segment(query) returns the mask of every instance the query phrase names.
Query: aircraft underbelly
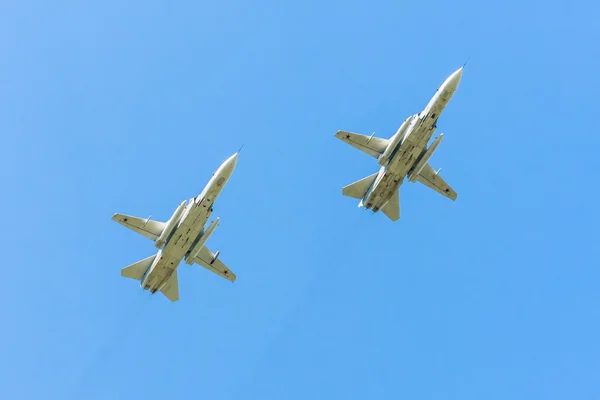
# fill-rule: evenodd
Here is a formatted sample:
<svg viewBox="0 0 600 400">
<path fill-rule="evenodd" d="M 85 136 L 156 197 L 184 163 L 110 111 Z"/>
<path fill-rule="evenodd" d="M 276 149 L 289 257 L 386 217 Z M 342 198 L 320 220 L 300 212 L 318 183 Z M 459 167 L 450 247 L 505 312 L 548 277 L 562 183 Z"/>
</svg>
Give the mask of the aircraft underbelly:
<svg viewBox="0 0 600 400">
<path fill-rule="evenodd" d="M 435 130 L 435 127 L 421 123 L 421 125 L 410 134 L 402 144 L 398 153 L 390 163 L 390 169 L 394 169 L 395 173 L 405 177 L 420 157 L 426 147 L 429 140 L 432 136 Z"/>
<path fill-rule="evenodd" d="M 160 289 L 166 282 L 168 280 L 179 264 L 177 258 L 163 252 L 160 259 L 158 260 L 142 283 L 144 289 L 154 293 Z"/>
<path fill-rule="evenodd" d="M 396 174 L 391 168 L 387 168 L 381 179 L 377 183 L 369 195 L 366 204 L 366 208 L 376 212 L 384 206 L 389 200 L 393 194 L 398 189 L 402 182 L 404 176 Z"/>
<path fill-rule="evenodd" d="M 195 240 L 200 234 L 210 214 L 210 208 L 203 207 L 202 201 L 200 204 L 195 204 L 179 225 L 163 249 L 159 259 L 149 272 L 143 283 L 143 288 L 154 293 L 159 290 L 167 281 L 190 249 Z"/>
<path fill-rule="evenodd" d="M 431 127 L 427 128 L 421 124 L 408 135 L 402 143 L 398 152 L 394 155 L 383 176 L 376 184 L 374 188 L 369 195 L 366 204 L 366 208 L 371 209 L 376 212 L 385 206 L 392 196 L 400 187 L 405 177 L 420 157 L 425 147 L 435 128 Z"/>
</svg>

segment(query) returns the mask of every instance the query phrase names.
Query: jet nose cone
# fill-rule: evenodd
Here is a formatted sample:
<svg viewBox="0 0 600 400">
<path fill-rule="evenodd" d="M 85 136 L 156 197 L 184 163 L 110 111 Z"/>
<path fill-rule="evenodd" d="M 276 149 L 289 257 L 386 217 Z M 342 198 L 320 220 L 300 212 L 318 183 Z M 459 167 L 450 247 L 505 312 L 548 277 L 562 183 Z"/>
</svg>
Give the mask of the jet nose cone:
<svg viewBox="0 0 600 400">
<path fill-rule="evenodd" d="M 236 165 L 238 156 L 238 153 L 235 153 L 235 154 L 231 156 L 224 162 L 222 166 L 222 170 L 228 175 L 230 175 L 233 171 Z"/>
<path fill-rule="evenodd" d="M 456 87 L 460 81 L 461 79 L 464 67 L 461 67 L 450 76 L 449 81 Z"/>
<path fill-rule="evenodd" d="M 461 79 L 463 71 L 464 71 L 464 66 L 460 67 L 455 73 L 456 73 L 459 80 Z"/>
<path fill-rule="evenodd" d="M 461 79 L 463 70 L 463 66 L 449 76 L 446 80 L 442 86 L 442 98 L 447 102 L 456 90 Z"/>
<path fill-rule="evenodd" d="M 226 159 L 223 163 L 224 165 L 235 164 L 237 160 L 238 154 L 239 153 L 234 153 L 233 155 Z"/>
<path fill-rule="evenodd" d="M 239 152 L 237 152 L 231 156 L 231 157 L 226 160 L 228 161 L 226 161 L 228 165 L 232 166 L 232 167 L 236 165 L 238 157 Z"/>
</svg>

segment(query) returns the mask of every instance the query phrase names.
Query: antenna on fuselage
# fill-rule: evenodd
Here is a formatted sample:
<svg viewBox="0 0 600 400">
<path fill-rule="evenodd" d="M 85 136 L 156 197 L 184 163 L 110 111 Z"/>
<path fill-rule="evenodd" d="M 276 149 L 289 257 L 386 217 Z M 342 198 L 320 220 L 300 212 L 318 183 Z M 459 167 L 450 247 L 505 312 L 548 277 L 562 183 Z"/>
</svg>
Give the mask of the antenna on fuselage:
<svg viewBox="0 0 600 400">
<path fill-rule="evenodd" d="M 146 220 L 143 226 L 145 227 L 150 220 L 152 216 L 150 215 Z"/>
</svg>

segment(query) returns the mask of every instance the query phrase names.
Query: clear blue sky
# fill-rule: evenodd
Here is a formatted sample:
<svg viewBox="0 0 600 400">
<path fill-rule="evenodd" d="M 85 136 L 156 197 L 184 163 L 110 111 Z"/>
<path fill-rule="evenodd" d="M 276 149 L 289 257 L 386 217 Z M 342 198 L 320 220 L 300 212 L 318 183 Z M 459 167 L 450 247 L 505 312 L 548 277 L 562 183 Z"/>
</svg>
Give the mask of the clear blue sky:
<svg viewBox="0 0 600 400">
<path fill-rule="evenodd" d="M 84 2 L 69 0 L 53 2 L 7 1 L 0 8 L 0 130 L 2 137 L 2 323 L 0 331 L 0 386 L 6 399 L 480 399 L 600 399 L 600 287 L 598 187 L 600 165 L 597 114 L 600 62 L 597 2 L 490 2 L 304 1 L 120 1 Z M 332 137 L 339 128 L 389 138 L 407 116 L 422 109 L 445 78 L 470 58 L 460 86 L 437 125 L 446 138 L 430 162 L 459 193 L 455 203 L 416 183 L 401 187 L 402 219 L 396 223 L 357 208 L 357 201 L 341 196 L 341 187 L 376 171 L 374 160 Z M 217 166 L 245 143 L 233 176 L 214 208 L 222 223 L 208 243 L 239 276 L 234 285 L 198 267 L 180 266 L 180 302 L 143 292 L 136 282 L 120 277 L 120 269 L 155 252 L 152 242 L 111 221 L 114 212 L 166 220 L 181 201 L 199 194 Z"/>
</svg>

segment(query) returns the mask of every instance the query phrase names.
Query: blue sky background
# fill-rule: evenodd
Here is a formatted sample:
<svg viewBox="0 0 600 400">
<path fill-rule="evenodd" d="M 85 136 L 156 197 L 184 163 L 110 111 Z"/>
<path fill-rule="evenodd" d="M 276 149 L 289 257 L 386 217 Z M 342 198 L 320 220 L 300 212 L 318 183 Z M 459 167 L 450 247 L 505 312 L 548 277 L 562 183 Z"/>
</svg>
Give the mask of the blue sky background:
<svg viewBox="0 0 600 400">
<path fill-rule="evenodd" d="M 3 222 L 2 325 L 0 332 L 0 386 L 6 399 L 199 399 L 354 399 L 377 398 L 436 399 L 599 399 L 600 331 L 598 172 L 600 165 L 597 114 L 600 62 L 598 21 L 600 6 L 592 1 L 413 2 L 381 1 L 166 1 L 39 2 L 6 0 L 0 8 L 0 118 Z M 401 220 L 396 223 L 357 208 L 357 201 L 341 196 L 342 187 L 376 171 L 376 161 L 332 137 L 338 129 L 390 137 L 408 115 L 422 110 L 441 83 L 470 56 L 461 84 L 438 124 L 446 138 L 430 162 L 459 193 L 455 203 L 416 183 L 401 187 Z M 143 292 L 135 282 L 120 277 L 120 269 L 154 253 L 153 243 L 110 220 L 115 211 L 165 221 L 181 201 L 199 194 L 217 166 L 245 143 L 233 176 L 214 208 L 222 223 L 207 244 L 239 275 L 234 285 L 196 266 L 180 266 L 180 302 Z"/>
</svg>

